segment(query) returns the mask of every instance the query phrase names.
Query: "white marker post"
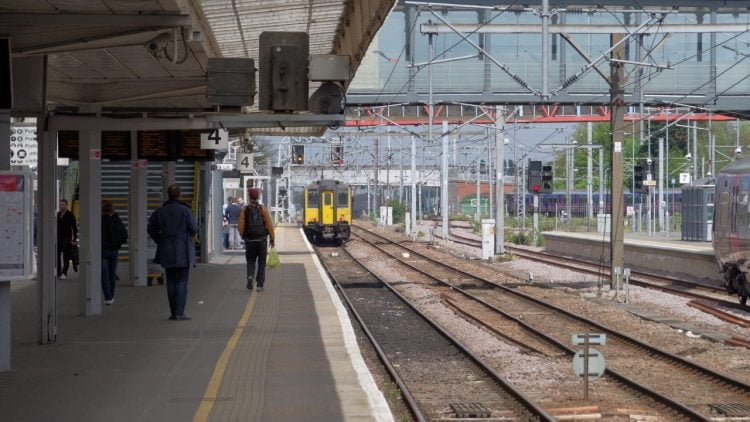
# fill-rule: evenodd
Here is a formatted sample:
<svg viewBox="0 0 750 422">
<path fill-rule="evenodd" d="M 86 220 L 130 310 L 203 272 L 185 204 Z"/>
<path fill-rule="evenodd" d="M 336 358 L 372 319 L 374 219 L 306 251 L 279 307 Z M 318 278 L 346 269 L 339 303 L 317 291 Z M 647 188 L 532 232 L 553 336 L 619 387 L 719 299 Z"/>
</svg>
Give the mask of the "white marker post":
<svg viewBox="0 0 750 422">
<path fill-rule="evenodd" d="M 602 345 L 606 344 L 606 334 L 574 334 L 572 337 L 572 344 L 585 346 L 583 351 L 579 351 L 574 355 L 573 362 L 573 370 L 576 375 L 584 378 L 584 399 L 588 399 L 589 378 L 595 379 L 601 376 L 604 372 L 606 365 L 604 357 L 602 353 L 596 349 L 590 347 L 590 345 Z"/>
<path fill-rule="evenodd" d="M 495 255 L 495 219 L 486 219 L 482 221 L 482 259 L 486 260 L 490 258 Z"/>
</svg>

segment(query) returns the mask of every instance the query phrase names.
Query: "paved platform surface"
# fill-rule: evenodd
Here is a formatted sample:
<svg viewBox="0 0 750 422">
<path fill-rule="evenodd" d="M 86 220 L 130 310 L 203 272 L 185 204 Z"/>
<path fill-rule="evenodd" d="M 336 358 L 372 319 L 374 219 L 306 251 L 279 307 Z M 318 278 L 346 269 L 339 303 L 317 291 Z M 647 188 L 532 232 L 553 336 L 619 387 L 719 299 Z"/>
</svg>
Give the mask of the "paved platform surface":
<svg viewBox="0 0 750 422">
<path fill-rule="evenodd" d="M 702 254 L 713 254 L 712 242 L 682 241 L 678 235 L 670 235 L 658 234 L 654 236 L 649 236 L 643 233 L 625 233 L 625 245 L 632 245 L 643 246 L 661 249 L 671 249 Z M 581 233 L 552 231 L 554 232 L 544 232 L 544 235 L 551 235 L 568 237 L 572 238 L 587 239 L 594 241 L 604 241 L 609 242 L 609 236 L 598 233 Z"/>
<path fill-rule="evenodd" d="M 675 237 L 668 237 L 663 235 L 649 236 L 639 233 L 626 233 L 624 242 L 625 246 L 625 266 L 635 270 L 673 275 L 720 286 L 722 280 L 712 247 L 711 242 L 694 242 L 682 241 Z M 604 260 L 609 263 L 609 236 L 597 233 L 544 232 L 545 242 L 545 250 L 554 253 L 596 261 Z"/>
<path fill-rule="evenodd" d="M 77 317 L 77 279 L 58 281 L 59 318 L 57 343 L 43 346 L 37 345 L 36 287 L 33 281 L 13 284 L 13 371 L 0 374 L 0 421 L 283 421 L 390 420 L 390 414 L 360 356 L 346 313 L 319 271 L 297 228 L 279 228 L 277 243 L 283 265 L 269 272 L 265 292 L 249 292 L 245 287 L 245 257 L 238 255 L 221 257 L 216 263 L 201 265 L 191 271 L 187 309 L 192 321 L 170 321 L 164 286 L 140 287 L 118 286 L 115 305 L 105 307 L 102 316 Z"/>
</svg>

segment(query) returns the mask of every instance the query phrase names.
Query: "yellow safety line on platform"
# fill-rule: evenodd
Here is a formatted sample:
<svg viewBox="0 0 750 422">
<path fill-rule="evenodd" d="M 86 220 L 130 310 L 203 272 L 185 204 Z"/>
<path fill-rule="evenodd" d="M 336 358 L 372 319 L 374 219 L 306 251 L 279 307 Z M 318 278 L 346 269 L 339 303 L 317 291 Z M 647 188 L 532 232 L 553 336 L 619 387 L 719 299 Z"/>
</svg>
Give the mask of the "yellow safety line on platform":
<svg viewBox="0 0 750 422">
<path fill-rule="evenodd" d="M 223 351 L 216 364 L 199 407 L 194 415 L 193 422 L 203 422 L 207 421 L 217 397 L 221 383 L 231 356 L 245 328 L 254 307 L 256 300 L 257 294 L 251 294 L 243 314 L 236 326 L 233 333 Z"/>
</svg>

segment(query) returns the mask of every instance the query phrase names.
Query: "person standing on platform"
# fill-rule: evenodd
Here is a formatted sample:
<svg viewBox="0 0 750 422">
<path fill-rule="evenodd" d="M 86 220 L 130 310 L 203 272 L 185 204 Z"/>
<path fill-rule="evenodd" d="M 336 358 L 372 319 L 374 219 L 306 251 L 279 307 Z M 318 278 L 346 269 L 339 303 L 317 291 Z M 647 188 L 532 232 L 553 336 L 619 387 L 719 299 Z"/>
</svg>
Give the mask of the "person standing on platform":
<svg viewBox="0 0 750 422">
<path fill-rule="evenodd" d="M 187 320 L 192 319 L 185 314 L 188 281 L 190 265 L 194 264 L 196 259 L 194 243 L 192 237 L 197 233 L 198 228 L 189 206 L 180 200 L 181 191 L 178 185 L 173 184 L 168 187 L 167 192 L 169 199 L 150 216 L 147 230 L 149 235 L 157 244 L 156 256 L 154 261 L 165 268 L 167 283 L 167 291 L 171 315 L 169 320 Z"/>
<path fill-rule="evenodd" d="M 233 198 L 233 200 L 227 207 L 224 216 L 227 220 L 229 227 L 229 243 L 231 249 L 240 249 L 241 245 L 241 240 L 240 233 L 238 230 L 238 225 L 241 209 L 236 198 Z"/>
<path fill-rule="evenodd" d="M 57 214 L 57 277 L 61 279 L 66 279 L 69 267 L 70 255 L 73 247 L 75 246 L 78 232 L 77 227 L 77 222 L 75 216 L 68 209 L 68 202 L 65 198 L 59 201 L 59 210 Z"/>
<path fill-rule="evenodd" d="M 102 216 L 101 231 L 102 237 L 101 280 L 102 290 L 106 305 L 110 305 L 114 304 L 114 299 L 116 283 L 116 274 L 120 249 L 128 238 L 128 233 L 126 228 L 119 216 L 115 211 L 113 204 L 109 201 L 104 201 L 102 205 Z"/>
<path fill-rule="evenodd" d="M 245 242 L 245 254 L 247 266 L 247 281 L 246 285 L 247 289 L 252 290 L 254 282 L 257 282 L 257 291 L 263 291 L 265 279 L 265 272 L 268 243 L 269 238 L 272 249 L 275 245 L 275 236 L 273 227 L 270 216 L 267 209 L 258 202 L 260 195 L 260 190 L 253 188 L 248 190 L 249 202 L 247 206 L 243 208 L 240 214 L 238 226 Z"/>
<path fill-rule="evenodd" d="M 227 197 L 227 203 L 223 204 L 222 215 L 222 227 L 223 243 L 224 249 L 230 249 L 229 238 L 229 226 L 227 220 L 225 216 L 227 207 L 233 202 L 233 197 Z"/>
</svg>

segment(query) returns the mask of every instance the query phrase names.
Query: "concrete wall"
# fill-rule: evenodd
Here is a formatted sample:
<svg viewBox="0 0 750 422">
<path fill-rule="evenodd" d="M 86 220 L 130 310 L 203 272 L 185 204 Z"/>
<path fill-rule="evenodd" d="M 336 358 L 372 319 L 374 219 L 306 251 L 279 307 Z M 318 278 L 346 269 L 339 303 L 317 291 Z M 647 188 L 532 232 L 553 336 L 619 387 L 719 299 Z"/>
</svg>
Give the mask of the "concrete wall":
<svg viewBox="0 0 750 422">
<path fill-rule="evenodd" d="M 631 240 L 626 240 L 624 257 L 626 267 L 639 271 L 648 272 L 662 272 L 666 275 L 685 278 L 689 280 L 709 281 L 713 284 L 721 284 L 722 278 L 712 251 L 681 251 L 670 245 L 659 247 L 633 244 Z M 598 262 L 603 256 L 604 262 L 609 262 L 610 258 L 609 240 L 583 238 L 548 232 L 544 232 L 545 250 L 551 253 L 567 256 L 582 258 Z"/>
</svg>

